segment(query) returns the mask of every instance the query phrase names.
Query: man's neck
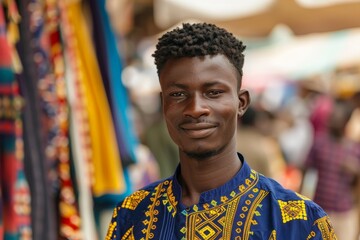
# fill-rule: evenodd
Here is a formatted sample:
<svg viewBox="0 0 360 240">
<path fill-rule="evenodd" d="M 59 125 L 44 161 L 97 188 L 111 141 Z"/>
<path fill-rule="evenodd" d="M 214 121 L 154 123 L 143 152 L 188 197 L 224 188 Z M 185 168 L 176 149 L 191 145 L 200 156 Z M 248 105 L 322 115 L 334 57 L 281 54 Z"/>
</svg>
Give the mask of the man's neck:
<svg viewBox="0 0 360 240">
<path fill-rule="evenodd" d="M 227 153 L 223 153 L 206 159 L 197 160 L 188 158 L 183 156 L 180 158 L 181 166 L 181 176 L 178 177 L 182 186 L 182 203 L 186 206 L 190 206 L 198 203 L 201 193 L 209 190 L 217 188 L 223 185 L 235 176 L 240 169 L 242 164 L 238 157 L 236 152 L 231 152 Z"/>
</svg>

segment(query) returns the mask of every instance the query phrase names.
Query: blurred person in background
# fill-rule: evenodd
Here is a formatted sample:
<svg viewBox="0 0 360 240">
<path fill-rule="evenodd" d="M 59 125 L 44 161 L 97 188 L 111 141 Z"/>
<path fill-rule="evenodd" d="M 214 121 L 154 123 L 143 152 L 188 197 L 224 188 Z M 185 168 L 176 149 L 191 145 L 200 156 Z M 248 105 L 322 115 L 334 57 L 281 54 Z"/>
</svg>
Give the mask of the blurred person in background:
<svg viewBox="0 0 360 240">
<path fill-rule="evenodd" d="M 151 183 L 160 179 L 160 171 L 158 163 L 153 153 L 149 147 L 145 144 L 140 141 L 138 145 L 135 150 L 137 162 L 129 165 L 128 168 L 129 175 L 132 183 L 132 188 L 136 190 L 141 188 Z M 141 111 L 133 102 L 131 109 L 129 116 L 134 125 L 134 130 L 136 135 L 140 139 L 143 134 L 144 128 L 144 123 L 142 118 Z"/>
<path fill-rule="evenodd" d="M 285 163 L 279 146 L 276 140 L 273 136 L 272 130 L 274 129 L 274 118 L 271 113 L 264 110 L 256 106 L 251 106 L 240 120 L 237 133 L 237 149 L 245 158 L 251 168 L 264 175 L 278 181 L 282 180 L 285 169 Z"/>
<path fill-rule="evenodd" d="M 352 89 L 356 89 L 354 93 L 351 97 L 350 100 L 354 107 L 351 117 L 346 127 L 346 136 L 360 144 L 360 88 L 358 83 L 358 86 Z M 354 186 L 354 192 L 356 197 L 358 214 L 358 221 L 359 225 L 358 230 L 358 237 L 360 240 L 360 178 L 359 176 Z M 360 81 L 359 78 L 358 81 Z"/>
<path fill-rule="evenodd" d="M 159 39 L 154 55 L 162 91 L 163 113 L 170 136 L 178 147 L 180 162 L 173 176 L 149 185 L 135 192 L 120 202 L 114 210 L 106 239 L 262 239 L 336 239 L 329 217 L 316 203 L 290 190 L 285 189 L 275 181 L 251 169 L 241 154 L 236 151 L 237 142 L 236 138 L 238 119 L 244 115 L 250 103 L 249 92 L 241 87 L 245 45 L 229 32 L 212 24 L 196 23 L 185 24 L 166 33 Z"/>
<path fill-rule="evenodd" d="M 176 144 L 172 141 L 167 129 L 165 121 L 162 116 L 161 111 L 161 106 L 157 115 L 154 122 L 149 126 L 145 130 L 143 136 L 143 141 L 151 150 L 156 158 L 159 166 L 160 174 L 160 178 L 166 178 L 172 175 L 177 166 L 179 162 L 179 158 L 178 151 Z"/>
<path fill-rule="evenodd" d="M 306 160 L 305 166 L 307 169 L 312 168 L 316 169 L 318 174 L 318 179 L 314 199 L 329 215 L 332 221 L 336 233 L 340 240 L 355 240 L 358 229 L 358 218 L 353 188 L 359 176 L 360 162 L 360 144 L 348 138 L 345 133 L 346 125 L 350 118 L 352 112 L 352 108 L 349 102 L 341 100 L 333 100 L 331 111 L 327 120 L 326 129 L 315 136 L 313 145 Z"/>
<path fill-rule="evenodd" d="M 276 112 L 277 120 L 275 126 L 280 147 L 287 165 L 283 181 L 285 186 L 295 191 L 300 191 L 302 176 L 301 170 L 304 164 L 304 160 L 308 153 L 312 144 L 314 133 L 314 129 L 309 119 L 311 111 L 308 104 L 308 96 L 304 95 L 301 86 L 294 85 L 288 87 L 288 96 L 289 95 L 280 108 Z"/>
<path fill-rule="evenodd" d="M 256 142 L 263 145 L 264 143 L 264 138 L 256 126 L 257 114 L 258 114 L 254 107 L 249 107 L 243 117 L 240 119 L 238 128 L 239 130 L 237 136 L 237 151 L 241 152 L 246 159 L 252 159 L 248 160 L 248 164 L 255 170 L 264 175 L 270 177 L 272 176 L 270 168 L 270 163 L 269 154 L 265 151 L 266 147 L 262 148 L 259 152 L 259 148 L 253 143 Z"/>
</svg>

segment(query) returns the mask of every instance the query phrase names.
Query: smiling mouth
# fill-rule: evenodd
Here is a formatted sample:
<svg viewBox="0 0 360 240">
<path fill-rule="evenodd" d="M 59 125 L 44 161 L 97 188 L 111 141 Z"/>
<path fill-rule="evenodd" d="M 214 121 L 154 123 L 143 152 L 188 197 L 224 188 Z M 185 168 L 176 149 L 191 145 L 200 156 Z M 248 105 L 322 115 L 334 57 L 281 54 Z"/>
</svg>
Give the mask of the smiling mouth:
<svg viewBox="0 0 360 240">
<path fill-rule="evenodd" d="M 215 130 L 217 126 L 217 125 L 209 123 L 184 123 L 186 124 L 182 124 L 180 127 L 190 138 L 194 138 L 196 139 L 200 138 L 204 138 L 212 134 Z"/>
</svg>

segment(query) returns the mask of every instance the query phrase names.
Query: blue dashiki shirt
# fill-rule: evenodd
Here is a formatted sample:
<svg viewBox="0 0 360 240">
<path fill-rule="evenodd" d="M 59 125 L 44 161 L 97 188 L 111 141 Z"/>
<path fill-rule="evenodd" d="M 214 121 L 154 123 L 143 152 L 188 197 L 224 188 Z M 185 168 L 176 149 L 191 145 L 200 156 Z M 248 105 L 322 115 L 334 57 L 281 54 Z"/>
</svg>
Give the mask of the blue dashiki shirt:
<svg viewBox="0 0 360 240">
<path fill-rule="evenodd" d="M 239 157 L 243 164 L 241 169 L 229 182 L 218 188 L 207 191 L 201 194 L 199 203 L 190 207 L 185 207 L 181 202 L 181 187 L 176 176 L 180 175 L 180 166 L 172 177 L 152 184 L 135 192 L 120 202 L 114 210 L 113 217 L 110 223 L 106 240 L 115 239 L 123 240 L 128 239 L 159 239 L 163 240 L 180 239 L 194 240 L 207 239 L 223 239 L 239 240 L 252 239 L 286 240 L 315 239 L 337 239 L 328 216 L 319 206 L 309 199 L 294 192 L 285 189 L 275 181 L 264 176 L 251 169 L 239 153 Z"/>
</svg>

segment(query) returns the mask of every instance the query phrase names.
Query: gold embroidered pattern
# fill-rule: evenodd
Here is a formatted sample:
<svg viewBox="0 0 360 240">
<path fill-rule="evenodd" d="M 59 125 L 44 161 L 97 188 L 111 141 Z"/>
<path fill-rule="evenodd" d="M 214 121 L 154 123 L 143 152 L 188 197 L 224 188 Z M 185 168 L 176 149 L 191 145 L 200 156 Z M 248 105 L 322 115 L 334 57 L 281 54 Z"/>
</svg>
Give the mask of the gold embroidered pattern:
<svg viewBox="0 0 360 240">
<path fill-rule="evenodd" d="M 124 199 L 126 200 L 123 201 L 122 208 L 124 208 L 134 210 L 135 210 L 138 205 L 149 193 L 149 192 L 144 190 L 140 190 L 135 192 L 134 193 Z"/>
<path fill-rule="evenodd" d="M 307 240 L 309 240 L 315 237 L 316 235 L 317 234 L 313 231 L 311 231 L 307 238 Z"/>
<path fill-rule="evenodd" d="M 172 182 L 171 180 L 167 189 L 167 195 L 169 202 L 171 205 L 171 209 L 168 208 L 169 211 L 173 210 L 172 215 L 173 216 L 175 216 L 176 212 L 176 207 L 178 203 L 178 201 L 176 201 L 176 199 L 172 191 Z"/>
<path fill-rule="evenodd" d="M 276 230 L 273 230 L 271 234 L 272 235 L 270 235 L 268 240 L 276 240 Z"/>
<path fill-rule="evenodd" d="M 201 211 L 190 214 L 187 222 L 187 226 L 186 239 L 204 239 L 208 240 L 221 239 L 230 239 L 231 235 L 231 231 L 234 219 L 240 196 L 239 196 L 226 203 L 215 207 L 208 210 Z"/>
<path fill-rule="evenodd" d="M 252 191 L 257 195 L 249 209 L 249 211 L 247 217 L 245 221 L 243 234 L 243 238 L 241 239 L 249 239 L 249 235 L 253 233 L 250 231 L 251 225 L 255 225 L 258 223 L 253 219 L 254 215 L 259 216 L 260 216 L 260 214 L 257 210 L 258 207 L 262 207 L 261 203 L 266 196 L 270 193 L 264 190 L 259 190 L 258 188 L 254 188 Z M 253 194 L 248 194 L 251 195 Z M 241 213 L 240 216 L 241 218 Z"/>
<path fill-rule="evenodd" d="M 160 200 L 159 200 L 162 195 L 167 190 L 163 187 L 168 185 L 170 181 L 166 180 L 165 182 L 161 183 L 155 188 L 155 192 L 153 193 L 150 199 L 152 203 L 148 208 L 148 210 L 145 214 L 149 219 L 144 220 L 143 223 L 146 227 L 142 230 L 142 232 L 145 236 L 146 237 L 141 239 L 147 239 L 145 240 L 152 239 L 153 239 L 155 234 L 150 231 L 157 229 L 155 224 L 158 220 L 157 215 L 159 214 L 159 210 L 156 209 L 156 207 L 160 206 Z"/>
<path fill-rule="evenodd" d="M 294 220 L 307 220 L 307 216 L 305 202 L 304 200 L 286 201 L 277 200 L 280 206 L 283 224 L 284 223 Z"/>
<path fill-rule="evenodd" d="M 119 209 L 120 211 L 120 207 L 116 207 L 118 208 L 114 208 L 112 218 L 114 219 L 117 217 L 117 213 Z"/>
<path fill-rule="evenodd" d="M 171 213 L 173 217 L 175 217 L 177 210 L 176 205 L 177 207 L 178 202 L 175 197 L 172 190 L 172 181 L 169 181 L 169 185 L 166 190 L 166 191 L 163 195 L 164 198 L 166 198 L 162 200 L 162 202 L 166 207 L 167 205 L 167 210 Z"/>
<path fill-rule="evenodd" d="M 323 240 L 337 240 L 337 238 L 335 234 L 334 230 L 331 224 L 330 220 L 328 216 L 325 216 L 321 218 L 317 220 L 316 220 L 314 224 L 318 224 L 317 225 L 321 233 L 322 237 Z"/>
<path fill-rule="evenodd" d="M 115 222 L 111 223 L 108 229 L 107 236 L 106 234 L 105 240 L 111 240 L 112 235 L 115 229 L 116 229 L 117 223 L 118 222 Z"/>
<path fill-rule="evenodd" d="M 129 229 L 128 229 L 121 239 L 122 240 L 135 240 L 133 233 L 133 226 Z"/>
</svg>

